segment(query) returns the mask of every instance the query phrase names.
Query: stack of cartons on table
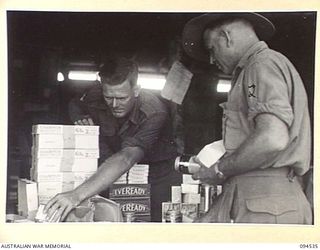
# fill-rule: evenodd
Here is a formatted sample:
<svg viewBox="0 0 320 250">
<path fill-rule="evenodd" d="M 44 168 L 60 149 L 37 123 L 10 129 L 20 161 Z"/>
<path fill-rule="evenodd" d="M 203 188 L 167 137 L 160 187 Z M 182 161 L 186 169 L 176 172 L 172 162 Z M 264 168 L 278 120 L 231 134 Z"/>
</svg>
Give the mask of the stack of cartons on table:
<svg viewBox="0 0 320 250">
<path fill-rule="evenodd" d="M 96 172 L 98 166 L 99 150 L 99 126 L 56 125 L 48 125 L 41 124 L 33 126 L 32 130 L 33 136 L 32 159 L 31 178 L 37 183 L 38 189 L 38 198 L 40 204 L 45 204 L 58 193 L 65 192 L 72 190 L 79 185 Z"/>
<path fill-rule="evenodd" d="M 183 180 L 181 186 L 171 186 L 171 202 L 162 202 L 162 222 L 191 222 L 198 217 L 199 213 L 200 205 L 201 201 L 201 197 L 200 193 L 201 189 L 200 181 L 192 179 L 191 175 L 187 174 L 183 174 Z M 177 214 L 181 214 L 181 218 L 174 219 L 170 218 L 170 212 L 172 215 L 173 210 Z"/>
<path fill-rule="evenodd" d="M 205 213 L 209 210 L 210 206 L 213 201 L 222 191 L 222 185 L 216 185 L 214 186 L 206 184 L 202 184 L 199 180 L 194 180 L 191 174 L 183 174 L 183 180 L 181 186 L 172 186 L 171 198 L 171 202 L 166 202 L 162 203 L 162 222 L 191 222 L 199 216 Z M 207 145 L 198 153 L 197 158 L 204 166 L 209 168 L 215 164 L 226 152 L 222 140 L 219 140 Z"/>
<path fill-rule="evenodd" d="M 150 193 L 150 184 L 148 184 L 149 165 L 143 164 L 135 164 L 131 169 L 124 174 L 110 187 L 109 192 L 109 198 L 114 201 L 120 204 L 120 209 L 122 212 L 126 221 L 131 222 L 150 222 L 151 218 Z"/>
</svg>

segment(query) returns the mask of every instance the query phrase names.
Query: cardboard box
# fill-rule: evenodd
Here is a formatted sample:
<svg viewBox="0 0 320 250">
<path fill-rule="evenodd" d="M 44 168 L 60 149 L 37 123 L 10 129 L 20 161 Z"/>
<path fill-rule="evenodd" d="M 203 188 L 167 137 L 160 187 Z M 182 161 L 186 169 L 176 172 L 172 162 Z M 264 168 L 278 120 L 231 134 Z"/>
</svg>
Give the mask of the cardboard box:
<svg viewBox="0 0 320 250">
<path fill-rule="evenodd" d="M 95 135 L 77 135 L 55 134 L 34 134 L 33 137 L 33 146 L 39 148 L 64 148 L 69 149 L 79 148 L 88 149 L 98 149 L 99 147 L 99 137 Z"/>
<path fill-rule="evenodd" d="M 181 203 L 182 201 L 181 186 L 171 186 L 171 202 L 176 203 Z"/>
<path fill-rule="evenodd" d="M 34 146 L 32 148 L 32 157 L 35 158 L 58 158 L 79 159 L 88 159 L 86 158 L 92 159 L 90 158 L 95 159 L 99 158 L 99 150 L 98 148 L 90 149 L 72 149 L 52 148 L 38 148 Z"/>
<path fill-rule="evenodd" d="M 114 184 L 110 187 L 109 191 L 109 195 L 110 199 L 119 198 L 129 198 L 136 197 L 141 198 L 146 197 L 150 197 L 150 184 Z"/>
<path fill-rule="evenodd" d="M 71 172 L 93 172 L 97 171 L 98 165 L 98 159 L 92 158 L 82 158 L 84 159 L 78 158 L 38 158 L 32 160 L 32 168 L 33 168 L 38 172 Z"/>
<path fill-rule="evenodd" d="M 128 180 L 127 183 L 130 184 L 148 184 L 148 180 Z"/>
<path fill-rule="evenodd" d="M 182 222 L 186 223 L 190 223 L 194 221 L 198 216 L 199 212 L 198 204 L 184 203 L 181 204 Z"/>
<path fill-rule="evenodd" d="M 164 202 L 162 204 L 162 222 L 166 222 L 166 215 L 169 210 L 172 211 L 170 210 L 176 211 L 180 211 L 181 209 L 181 203 Z"/>
<path fill-rule="evenodd" d="M 35 172 L 34 179 L 34 181 L 39 182 L 68 182 L 66 183 L 73 182 L 83 182 L 95 173 L 96 172 Z"/>
<path fill-rule="evenodd" d="M 188 174 L 183 174 L 182 177 L 182 183 L 185 184 L 201 184 L 200 180 L 196 180 L 192 179 L 192 175 Z"/>
<path fill-rule="evenodd" d="M 223 140 L 219 140 L 207 145 L 201 149 L 197 156 L 198 160 L 205 166 L 209 168 L 211 166 L 214 164 L 225 154 L 226 150 L 225 151 Z"/>
<path fill-rule="evenodd" d="M 117 199 L 113 198 L 110 200 L 112 200 L 119 204 L 120 205 L 120 209 L 123 213 L 130 212 L 134 212 L 136 216 L 137 215 L 145 215 L 150 214 L 151 210 L 151 205 L 150 198 L 133 198 Z"/>
<path fill-rule="evenodd" d="M 99 135 L 99 126 L 94 126 L 66 125 L 46 124 L 40 124 L 36 125 L 32 125 L 32 133 L 35 134 L 65 134 L 84 135 Z"/>
<path fill-rule="evenodd" d="M 182 202 L 185 203 L 189 203 L 200 204 L 201 200 L 201 196 L 200 194 L 190 193 L 186 193 L 182 195 Z"/>
<path fill-rule="evenodd" d="M 59 193 L 64 192 L 70 191 L 74 189 L 74 181 L 72 182 L 39 182 L 38 185 L 38 195 L 40 196 L 51 197 Z"/>
<path fill-rule="evenodd" d="M 182 189 L 182 193 L 192 193 L 196 194 L 199 193 L 199 185 L 187 184 L 181 184 Z"/>
<path fill-rule="evenodd" d="M 129 171 L 135 172 L 133 171 L 141 172 L 139 171 L 148 172 L 149 168 L 149 165 L 147 164 L 136 164 L 132 167 L 131 167 Z"/>
<path fill-rule="evenodd" d="M 47 204 L 48 201 L 53 198 L 56 194 L 50 194 L 46 195 L 44 194 L 40 194 L 42 195 L 38 195 L 39 205 L 43 205 Z"/>
<path fill-rule="evenodd" d="M 33 219 L 35 217 L 38 207 L 38 196 L 37 183 L 34 182 L 26 179 L 19 179 L 18 182 L 18 211 L 19 215 L 26 217 L 29 219 Z"/>
</svg>

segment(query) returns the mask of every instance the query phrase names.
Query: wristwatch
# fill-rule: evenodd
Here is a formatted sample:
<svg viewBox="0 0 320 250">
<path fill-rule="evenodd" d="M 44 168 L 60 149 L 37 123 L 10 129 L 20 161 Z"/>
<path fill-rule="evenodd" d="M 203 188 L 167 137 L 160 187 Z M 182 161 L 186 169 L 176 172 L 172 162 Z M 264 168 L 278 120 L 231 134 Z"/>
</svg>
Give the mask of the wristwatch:
<svg viewBox="0 0 320 250">
<path fill-rule="evenodd" d="M 220 179 L 225 179 L 225 175 L 219 170 L 219 162 L 218 162 L 214 165 L 214 169 L 216 176 Z"/>
</svg>

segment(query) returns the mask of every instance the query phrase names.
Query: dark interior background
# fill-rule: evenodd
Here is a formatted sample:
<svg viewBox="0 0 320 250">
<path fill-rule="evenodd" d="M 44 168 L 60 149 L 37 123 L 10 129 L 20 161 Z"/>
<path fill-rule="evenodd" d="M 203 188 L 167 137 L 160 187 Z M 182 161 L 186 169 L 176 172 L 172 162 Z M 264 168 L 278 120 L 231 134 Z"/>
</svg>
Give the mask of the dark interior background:
<svg viewBox="0 0 320 250">
<path fill-rule="evenodd" d="M 166 73 L 174 60 L 183 56 L 195 75 L 184 101 L 178 108 L 184 122 L 180 130 L 185 145 L 184 152 L 191 154 L 197 153 L 205 144 L 221 138 L 221 110 L 218 105 L 226 99 L 226 93 L 216 93 L 217 75 L 217 70 L 206 65 L 197 63 L 183 54 L 180 48 L 180 37 L 184 24 L 193 17 L 197 16 L 202 13 L 142 13 L 106 12 L 102 13 L 70 12 L 55 12 L 7 11 L 8 51 L 8 171 L 7 212 L 14 212 L 16 199 L 16 180 L 20 177 L 28 177 L 31 164 L 31 156 L 30 152 L 32 143 L 31 130 L 32 124 L 43 123 L 70 123 L 66 111 L 66 104 L 71 97 L 84 91 L 92 83 L 80 84 L 66 81 L 62 83 L 57 82 L 57 73 L 65 66 L 68 61 L 85 60 L 99 63 L 102 55 L 116 52 L 136 59 L 141 67 L 153 68 L 154 72 Z M 291 60 L 298 70 L 304 82 L 309 98 L 310 113 L 313 120 L 314 79 L 316 12 L 264 12 L 263 14 L 273 22 L 277 29 L 275 36 L 268 43 L 270 47 L 284 54 Z"/>
</svg>

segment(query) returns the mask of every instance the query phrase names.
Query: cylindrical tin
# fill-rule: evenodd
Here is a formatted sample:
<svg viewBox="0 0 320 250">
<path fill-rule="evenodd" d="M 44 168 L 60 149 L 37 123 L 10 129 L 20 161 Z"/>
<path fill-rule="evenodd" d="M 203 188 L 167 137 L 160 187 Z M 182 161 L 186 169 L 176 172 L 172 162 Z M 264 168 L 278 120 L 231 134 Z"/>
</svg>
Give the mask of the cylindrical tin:
<svg viewBox="0 0 320 250">
<path fill-rule="evenodd" d="M 192 162 L 190 161 L 191 157 L 192 156 L 183 155 L 176 157 L 174 168 L 175 166 L 175 170 L 180 172 L 184 174 L 192 174 L 198 171 L 200 167 L 201 166 L 197 163 Z"/>
<path fill-rule="evenodd" d="M 180 211 L 174 210 L 169 210 L 168 212 L 167 210 L 165 221 L 168 223 L 178 223 L 182 222 L 182 215 Z"/>
<path fill-rule="evenodd" d="M 212 198 L 214 191 L 214 186 L 206 184 L 202 184 L 200 188 L 201 199 L 200 208 L 200 213 L 204 213 L 208 212 L 212 203 Z"/>
</svg>

